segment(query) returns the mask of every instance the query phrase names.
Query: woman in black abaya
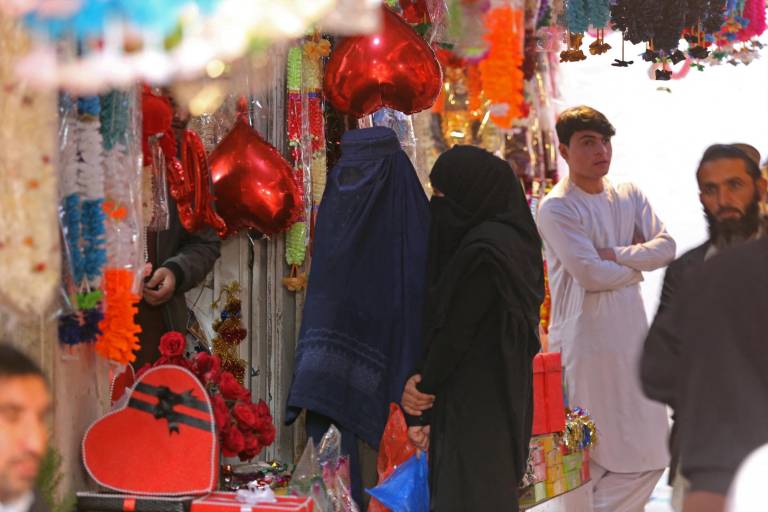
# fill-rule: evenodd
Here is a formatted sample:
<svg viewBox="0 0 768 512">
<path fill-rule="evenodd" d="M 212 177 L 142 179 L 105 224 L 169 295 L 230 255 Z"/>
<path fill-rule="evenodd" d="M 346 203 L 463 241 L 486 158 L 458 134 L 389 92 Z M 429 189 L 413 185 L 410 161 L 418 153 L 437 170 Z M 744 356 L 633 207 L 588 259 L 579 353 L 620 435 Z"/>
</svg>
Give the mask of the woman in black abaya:
<svg viewBox="0 0 768 512">
<path fill-rule="evenodd" d="M 418 373 L 408 381 L 402 400 L 405 410 L 417 416 L 409 418 L 409 436 L 416 446 L 429 450 L 431 509 L 438 512 L 457 511 L 518 510 L 517 488 L 525 470 L 532 419 L 532 358 L 540 349 L 538 336 L 539 308 L 544 294 L 541 243 L 522 189 L 508 163 L 477 147 L 457 146 L 444 153 L 436 163 L 430 177 L 436 195 L 431 202 L 432 220 L 428 253 L 426 312 L 424 320 L 425 357 Z"/>
</svg>

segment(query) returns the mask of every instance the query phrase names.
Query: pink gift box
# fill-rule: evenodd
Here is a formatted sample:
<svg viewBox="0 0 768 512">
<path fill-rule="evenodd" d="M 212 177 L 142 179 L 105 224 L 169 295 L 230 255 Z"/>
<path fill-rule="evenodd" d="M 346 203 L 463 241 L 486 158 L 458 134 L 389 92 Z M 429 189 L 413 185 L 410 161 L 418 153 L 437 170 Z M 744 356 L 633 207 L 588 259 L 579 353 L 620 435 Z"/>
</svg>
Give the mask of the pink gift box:
<svg viewBox="0 0 768 512">
<path fill-rule="evenodd" d="M 311 497 L 290 497 L 278 496 L 276 502 L 270 503 L 262 503 L 254 505 L 250 505 L 237 500 L 235 493 L 225 492 L 215 492 L 193 501 L 191 508 L 191 512 L 313 512 L 313 507 L 314 503 Z"/>
<path fill-rule="evenodd" d="M 542 463 L 534 464 L 533 468 L 534 472 L 535 482 L 542 482 L 546 480 L 547 474 L 547 466 L 543 461 Z"/>
</svg>

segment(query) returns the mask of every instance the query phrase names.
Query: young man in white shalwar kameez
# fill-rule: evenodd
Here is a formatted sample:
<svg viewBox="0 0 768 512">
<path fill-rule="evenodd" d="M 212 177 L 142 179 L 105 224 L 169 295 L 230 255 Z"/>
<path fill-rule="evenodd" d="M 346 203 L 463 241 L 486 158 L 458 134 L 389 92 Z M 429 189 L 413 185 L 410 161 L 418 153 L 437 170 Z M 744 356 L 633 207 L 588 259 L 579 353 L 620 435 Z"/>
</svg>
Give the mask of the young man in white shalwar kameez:
<svg viewBox="0 0 768 512">
<path fill-rule="evenodd" d="M 559 149 L 569 168 L 569 175 L 561 180 L 542 202 L 537 221 L 544 243 L 552 297 L 552 316 L 549 337 L 549 348 L 562 354 L 569 404 L 587 409 L 595 420 L 599 434 L 599 442 L 592 452 L 591 470 L 594 512 L 642 512 L 669 459 L 667 446 L 668 422 L 665 406 L 648 400 L 643 394 L 639 377 L 639 361 L 648 326 L 640 291 L 641 274 L 667 266 L 675 257 L 675 243 L 641 191 L 631 184 L 613 186 L 606 178 L 612 158 L 611 138 L 616 131 L 602 113 L 584 106 L 564 110 L 557 122 Z"/>
</svg>

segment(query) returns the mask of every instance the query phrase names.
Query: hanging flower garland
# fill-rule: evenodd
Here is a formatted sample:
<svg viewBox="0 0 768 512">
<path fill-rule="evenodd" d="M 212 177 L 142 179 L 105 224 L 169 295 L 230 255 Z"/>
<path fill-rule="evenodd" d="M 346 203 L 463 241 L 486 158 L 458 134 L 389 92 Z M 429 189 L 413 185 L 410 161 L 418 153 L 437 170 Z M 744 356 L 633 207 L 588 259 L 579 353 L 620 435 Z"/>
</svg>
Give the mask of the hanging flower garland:
<svg viewBox="0 0 768 512">
<path fill-rule="evenodd" d="M 282 281 L 290 291 L 299 291 L 305 289 L 307 281 L 306 274 L 299 271 L 305 260 L 310 231 L 325 188 L 326 162 L 322 91 L 323 59 L 330 54 L 330 42 L 315 36 L 307 39 L 302 45 L 290 48 L 287 62 L 288 116 L 287 123 L 289 144 L 295 179 L 304 198 L 305 204 L 304 215 L 286 233 L 286 262 L 291 268 L 291 274 Z"/>
<path fill-rule="evenodd" d="M 490 44 L 489 56 L 479 64 L 486 98 L 490 100 L 491 120 L 500 128 L 510 128 L 514 120 L 522 116 L 524 76 L 521 67 L 524 57 L 523 39 L 524 29 L 524 10 L 505 7 L 494 8 L 486 14 L 485 22 L 488 32 L 485 37 Z"/>
<path fill-rule="evenodd" d="M 72 311 L 59 318 L 59 339 L 65 346 L 94 342 L 100 333 L 99 325 L 103 318 L 101 284 L 103 269 L 107 261 L 105 214 L 103 210 L 104 197 L 103 156 L 99 97 L 81 97 L 74 103 L 64 95 L 62 101 L 63 122 L 69 124 L 73 140 L 69 141 L 62 155 L 63 228 L 71 280 L 70 290 Z M 69 112 L 76 107 L 75 117 L 70 117 Z"/>
<path fill-rule="evenodd" d="M 138 312 L 137 305 L 141 297 L 131 291 L 134 287 L 135 275 L 131 270 L 113 268 L 108 268 L 105 272 L 103 278 L 103 287 L 105 298 L 104 317 L 99 324 L 100 334 L 97 338 L 95 349 L 97 353 L 107 359 L 120 364 L 127 364 L 136 360 L 135 352 L 139 349 L 138 333 L 142 330 L 134 321 L 135 316 Z"/>
</svg>

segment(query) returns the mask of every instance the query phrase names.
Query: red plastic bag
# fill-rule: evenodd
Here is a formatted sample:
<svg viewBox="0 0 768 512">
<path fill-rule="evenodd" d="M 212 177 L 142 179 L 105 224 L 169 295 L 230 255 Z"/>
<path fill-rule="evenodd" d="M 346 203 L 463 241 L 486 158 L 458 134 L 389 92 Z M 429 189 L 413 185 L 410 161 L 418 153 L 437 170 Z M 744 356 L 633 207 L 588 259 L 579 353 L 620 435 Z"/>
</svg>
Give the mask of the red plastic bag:
<svg viewBox="0 0 768 512">
<path fill-rule="evenodd" d="M 389 417 L 381 440 L 377 462 L 378 479 L 379 485 L 392 474 L 397 466 L 403 463 L 416 453 L 415 447 L 409 442 L 407 432 L 407 425 L 403 414 L 398 404 L 391 403 Z M 387 512 L 390 510 L 372 497 L 367 512 Z"/>
</svg>

